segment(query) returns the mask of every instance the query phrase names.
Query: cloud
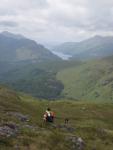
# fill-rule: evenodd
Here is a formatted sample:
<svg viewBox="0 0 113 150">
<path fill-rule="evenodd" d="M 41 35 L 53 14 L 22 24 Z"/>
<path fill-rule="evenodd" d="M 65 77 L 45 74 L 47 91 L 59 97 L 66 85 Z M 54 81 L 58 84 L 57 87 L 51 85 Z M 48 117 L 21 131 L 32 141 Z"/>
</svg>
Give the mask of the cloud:
<svg viewBox="0 0 113 150">
<path fill-rule="evenodd" d="M 17 27 L 19 25 L 15 22 L 11 21 L 0 21 L 0 26 L 1 26 L 5 27 L 3 26 L 8 27 Z"/>
<path fill-rule="evenodd" d="M 97 34 L 104 35 L 113 35 L 113 0 L 58 0 L 9 0 L 0 0 L 0 30 L 9 30 L 9 31 L 17 33 L 18 32 L 38 41 L 39 42 L 52 42 L 77 41 L 84 39 Z"/>
</svg>

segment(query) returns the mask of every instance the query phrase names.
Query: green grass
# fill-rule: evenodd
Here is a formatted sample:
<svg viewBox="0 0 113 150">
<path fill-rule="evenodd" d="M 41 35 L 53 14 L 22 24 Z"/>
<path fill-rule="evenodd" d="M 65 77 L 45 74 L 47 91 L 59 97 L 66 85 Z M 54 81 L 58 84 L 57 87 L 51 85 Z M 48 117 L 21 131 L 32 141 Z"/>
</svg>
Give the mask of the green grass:
<svg viewBox="0 0 113 150">
<path fill-rule="evenodd" d="M 112 58 L 107 58 L 100 60 L 96 60 L 85 62 L 85 63 L 78 66 L 73 67 L 65 69 L 62 69 L 64 70 L 58 72 L 57 77 L 57 79 L 61 81 L 64 85 L 64 89 L 62 93 L 63 96 L 72 99 L 82 100 L 101 101 L 113 101 L 113 68 L 112 66 L 113 62 Z"/>
<path fill-rule="evenodd" d="M 90 102 L 66 100 L 57 101 L 53 101 L 39 100 L 24 94 L 19 94 L 19 95 L 12 91 L 2 87 L 0 89 L 0 125 L 4 123 L 10 122 L 14 122 L 20 125 L 26 124 L 16 118 L 12 116 L 8 116 L 6 112 L 18 112 L 29 116 L 30 119 L 29 124 L 40 128 L 35 131 L 29 130 L 31 129 L 25 128 L 21 129 L 17 137 L 7 138 L 0 138 L 0 149 L 5 150 L 13 150 L 15 145 L 19 145 L 20 150 L 26 149 L 35 150 L 39 149 L 40 150 L 52 150 L 54 146 L 55 150 L 71 150 L 71 143 L 66 141 L 65 142 L 65 137 L 72 135 L 76 135 L 82 137 L 86 144 L 85 150 L 90 150 L 96 147 L 96 150 L 112 150 L 113 144 L 113 104 L 109 102 L 103 102 L 105 103 L 89 101 Z M 69 118 L 69 126 L 75 128 L 75 131 L 72 133 L 59 129 L 54 129 L 49 125 L 45 125 L 42 120 L 43 114 L 47 107 L 50 107 L 56 114 L 55 124 L 58 125 L 64 124 L 64 119 Z"/>
<path fill-rule="evenodd" d="M 56 73 L 63 68 L 68 68 L 71 66 L 76 66 L 82 63 L 78 61 L 64 61 L 58 60 L 60 61 L 47 61 L 45 64 L 44 62 L 29 64 L 30 65 L 25 65 L 18 67 L 15 69 L 9 71 L 1 75 L 0 76 L 0 82 L 6 85 L 7 85 L 15 90 L 16 90 L 30 94 L 33 96 L 40 98 L 51 99 L 55 99 L 60 97 L 61 92 L 63 89 L 64 88 L 62 83 L 58 80 L 56 78 Z"/>
</svg>

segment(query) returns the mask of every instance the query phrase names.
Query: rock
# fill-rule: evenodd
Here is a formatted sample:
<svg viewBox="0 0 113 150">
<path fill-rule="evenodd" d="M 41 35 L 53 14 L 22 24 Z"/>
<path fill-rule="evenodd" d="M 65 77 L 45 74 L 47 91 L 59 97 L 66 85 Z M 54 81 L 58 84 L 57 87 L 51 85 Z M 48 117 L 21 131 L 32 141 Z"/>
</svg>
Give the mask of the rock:
<svg viewBox="0 0 113 150">
<path fill-rule="evenodd" d="M 76 130 L 72 127 L 67 127 L 67 131 L 70 132 L 74 132 Z"/>
<path fill-rule="evenodd" d="M 17 134 L 18 130 L 18 128 L 16 124 L 12 123 L 7 123 L 1 126 L 0 127 L 0 137 L 8 137 L 15 136 Z"/>
<path fill-rule="evenodd" d="M 102 87 L 103 86 L 106 86 L 107 85 L 113 81 L 113 77 L 109 78 L 108 79 L 101 82 Z"/>
<path fill-rule="evenodd" d="M 24 115 L 18 112 L 7 112 L 7 115 L 9 115 L 13 116 L 17 118 L 21 121 L 24 122 L 28 122 L 29 120 L 29 119 L 28 115 Z"/>
<path fill-rule="evenodd" d="M 80 136 L 77 140 L 77 143 L 76 144 L 78 148 L 78 150 L 83 150 L 84 148 L 85 143 L 84 142 L 82 138 Z"/>
<path fill-rule="evenodd" d="M 66 140 L 70 141 L 72 144 L 72 149 L 75 150 L 84 150 L 85 148 L 85 143 L 81 137 L 71 136 L 69 138 L 68 136 Z"/>
<path fill-rule="evenodd" d="M 86 107 L 82 107 L 83 112 L 84 111 L 88 109 Z"/>
<path fill-rule="evenodd" d="M 12 129 L 15 130 L 17 130 L 18 126 L 18 125 L 12 122 L 8 122 L 10 123 L 4 123 L 3 125 L 7 126 Z"/>
<path fill-rule="evenodd" d="M 14 150 L 20 150 L 21 149 L 19 145 L 17 144 L 15 145 L 14 146 Z"/>
</svg>

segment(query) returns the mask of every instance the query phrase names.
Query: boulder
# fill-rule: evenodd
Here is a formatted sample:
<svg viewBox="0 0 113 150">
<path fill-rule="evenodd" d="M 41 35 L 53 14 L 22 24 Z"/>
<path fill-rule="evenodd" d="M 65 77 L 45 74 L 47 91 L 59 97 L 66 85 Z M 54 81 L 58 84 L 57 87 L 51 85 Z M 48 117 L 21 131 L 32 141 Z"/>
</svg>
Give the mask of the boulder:
<svg viewBox="0 0 113 150">
<path fill-rule="evenodd" d="M 0 137 L 8 137 L 15 136 L 17 134 L 18 130 L 18 126 L 14 123 L 7 123 L 5 124 L 0 126 Z"/>
<path fill-rule="evenodd" d="M 72 150 L 84 150 L 85 148 L 85 144 L 84 140 L 80 137 L 74 136 L 70 136 L 66 138 L 66 140 L 71 142 L 72 144 Z"/>
</svg>

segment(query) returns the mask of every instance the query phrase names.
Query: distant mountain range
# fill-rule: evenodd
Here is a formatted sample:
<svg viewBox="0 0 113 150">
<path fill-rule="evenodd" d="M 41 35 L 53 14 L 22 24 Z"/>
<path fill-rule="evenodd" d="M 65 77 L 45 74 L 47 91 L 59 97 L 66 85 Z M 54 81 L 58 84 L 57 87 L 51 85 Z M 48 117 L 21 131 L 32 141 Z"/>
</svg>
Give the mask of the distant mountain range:
<svg viewBox="0 0 113 150">
<path fill-rule="evenodd" d="M 55 55 L 47 49 L 42 45 L 41 44 L 37 44 L 36 42 L 25 37 L 21 35 L 17 34 L 18 35 L 14 34 L 10 33 L 10 32 L 5 31 L 1 33 L 0 34 L 0 61 L 14 62 L 23 61 L 33 61 L 31 62 L 37 61 L 35 62 L 42 61 L 51 60 L 60 59 L 59 57 Z"/>
<path fill-rule="evenodd" d="M 65 43 L 62 45 L 55 48 L 54 51 L 60 52 L 71 55 L 72 59 L 65 61 L 56 56 L 42 45 L 36 43 L 35 41 L 28 39 L 21 35 L 18 35 L 7 32 L 2 32 L 0 35 L 0 84 L 5 84 L 14 89 L 23 92 L 30 94 L 33 96 L 46 99 L 52 99 L 63 98 L 65 97 L 70 99 L 83 100 L 90 100 L 104 101 L 109 100 L 107 101 L 112 101 L 113 97 L 113 43 L 113 37 L 106 37 L 96 36 L 92 38 L 76 43 L 73 42 Z M 95 60 L 81 61 L 76 60 L 78 59 L 83 59 L 81 60 L 90 59 L 94 58 L 100 58 Z"/>
<path fill-rule="evenodd" d="M 95 36 L 95 37 L 90 38 L 86 40 L 79 42 L 70 42 L 64 43 L 58 46 L 55 46 L 53 49 L 54 51 L 61 52 L 65 54 L 73 55 L 72 56 L 72 58 L 81 59 L 86 59 L 99 58 L 108 56 L 113 55 L 113 37 L 108 36 L 110 37 Z"/>
</svg>

